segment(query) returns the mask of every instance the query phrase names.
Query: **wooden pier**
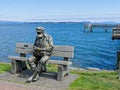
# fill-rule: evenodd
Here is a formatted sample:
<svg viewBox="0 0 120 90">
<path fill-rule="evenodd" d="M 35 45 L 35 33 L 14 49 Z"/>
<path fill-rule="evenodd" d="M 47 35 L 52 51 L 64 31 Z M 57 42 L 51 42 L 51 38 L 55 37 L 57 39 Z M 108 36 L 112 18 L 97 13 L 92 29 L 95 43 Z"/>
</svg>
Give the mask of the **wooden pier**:
<svg viewBox="0 0 120 90">
<path fill-rule="evenodd" d="M 84 27 L 84 32 L 87 30 L 89 30 L 91 33 L 95 27 L 102 27 L 105 31 L 106 32 L 107 32 L 109 28 L 120 26 L 120 24 L 101 24 L 89 23 L 90 24 L 85 24 Z"/>
<path fill-rule="evenodd" d="M 117 39 L 119 39 L 120 41 L 120 26 L 113 28 L 112 31 L 112 40 Z"/>
</svg>

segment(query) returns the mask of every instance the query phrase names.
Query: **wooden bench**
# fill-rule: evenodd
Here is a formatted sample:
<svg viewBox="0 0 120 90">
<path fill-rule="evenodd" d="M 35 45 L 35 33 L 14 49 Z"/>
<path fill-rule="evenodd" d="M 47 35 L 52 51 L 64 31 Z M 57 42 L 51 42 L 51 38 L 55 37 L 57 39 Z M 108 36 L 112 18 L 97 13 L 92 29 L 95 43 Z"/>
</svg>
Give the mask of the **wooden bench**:
<svg viewBox="0 0 120 90">
<path fill-rule="evenodd" d="M 54 48 L 53 52 L 51 56 L 52 57 L 61 57 L 64 59 L 62 60 L 50 60 L 46 63 L 56 64 L 58 65 L 57 80 L 59 81 L 63 80 L 63 77 L 67 75 L 69 75 L 69 71 L 70 63 L 71 65 L 70 59 L 73 58 L 74 54 L 74 47 L 72 46 L 59 46 L 55 45 Z M 12 73 L 19 73 L 23 70 L 26 70 L 27 68 L 26 62 L 28 59 L 32 54 L 33 49 L 33 45 L 28 43 L 17 43 L 16 46 L 16 53 L 20 54 L 18 55 L 20 56 L 9 56 L 7 57 L 11 60 L 12 68 Z"/>
</svg>

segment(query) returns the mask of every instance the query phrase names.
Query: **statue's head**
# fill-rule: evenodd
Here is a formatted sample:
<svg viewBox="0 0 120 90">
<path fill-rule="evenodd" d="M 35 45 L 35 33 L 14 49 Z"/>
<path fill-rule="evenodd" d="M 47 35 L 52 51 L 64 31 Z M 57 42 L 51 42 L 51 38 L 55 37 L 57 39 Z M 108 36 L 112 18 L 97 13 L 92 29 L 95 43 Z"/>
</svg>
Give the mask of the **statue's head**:
<svg viewBox="0 0 120 90">
<path fill-rule="evenodd" d="M 38 37 L 43 37 L 44 35 L 44 27 L 37 27 L 36 30 Z"/>
</svg>

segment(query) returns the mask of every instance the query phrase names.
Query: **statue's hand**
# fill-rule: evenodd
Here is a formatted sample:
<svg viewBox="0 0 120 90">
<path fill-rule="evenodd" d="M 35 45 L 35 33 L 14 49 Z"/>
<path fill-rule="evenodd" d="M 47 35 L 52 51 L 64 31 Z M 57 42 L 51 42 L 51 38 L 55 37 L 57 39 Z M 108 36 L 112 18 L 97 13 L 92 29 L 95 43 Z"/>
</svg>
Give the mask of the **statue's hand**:
<svg viewBox="0 0 120 90">
<path fill-rule="evenodd" d="M 45 48 L 38 48 L 42 51 L 45 51 Z"/>
<path fill-rule="evenodd" d="M 34 46 L 34 48 L 33 46 L 34 50 L 37 50 L 39 48 Z"/>
<path fill-rule="evenodd" d="M 41 51 L 41 48 L 37 48 L 38 51 Z"/>
<path fill-rule="evenodd" d="M 37 48 L 38 51 L 45 51 L 45 48 Z"/>
<path fill-rule="evenodd" d="M 43 51 L 45 51 L 45 48 L 41 48 L 34 46 L 34 50 Z"/>
</svg>

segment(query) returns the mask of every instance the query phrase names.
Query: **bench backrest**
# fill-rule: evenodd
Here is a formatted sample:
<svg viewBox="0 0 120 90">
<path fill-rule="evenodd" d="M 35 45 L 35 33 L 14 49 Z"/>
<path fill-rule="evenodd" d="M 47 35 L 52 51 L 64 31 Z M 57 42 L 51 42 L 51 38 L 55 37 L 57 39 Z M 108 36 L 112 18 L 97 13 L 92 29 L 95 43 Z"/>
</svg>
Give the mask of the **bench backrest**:
<svg viewBox="0 0 120 90">
<path fill-rule="evenodd" d="M 52 56 L 56 56 L 63 57 L 73 58 L 74 54 L 74 47 L 72 46 L 63 46 L 55 45 L 53 51 Z M 32 54 L 33 46 L 33 44 L 25 43 L 17 43 L 16 46 L 16 53 L 28 54 Z"/>
</svg>

